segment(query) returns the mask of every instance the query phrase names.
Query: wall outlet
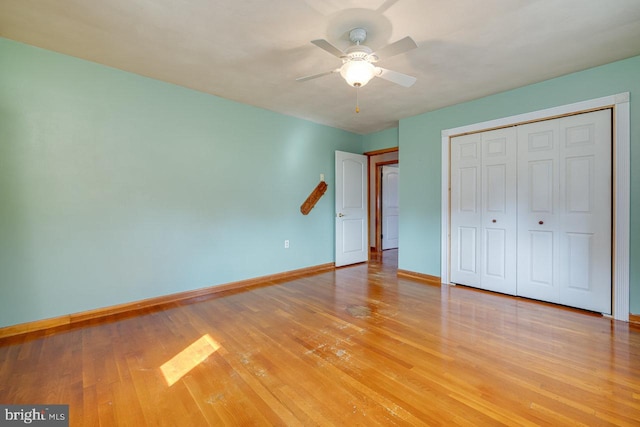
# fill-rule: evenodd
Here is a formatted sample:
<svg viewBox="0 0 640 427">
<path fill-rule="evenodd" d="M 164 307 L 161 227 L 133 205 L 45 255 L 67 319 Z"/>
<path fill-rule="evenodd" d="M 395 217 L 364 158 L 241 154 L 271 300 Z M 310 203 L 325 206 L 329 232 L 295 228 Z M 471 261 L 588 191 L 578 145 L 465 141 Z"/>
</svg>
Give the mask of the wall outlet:
<svg viewBox="0 0 640 427">
<path fill-rule="evenodd" d="M 289 248 L 289 240 L 285 240 L 284 243 L 284 248 L 287 249 Z"/>
<path fill-rule="evenodd" d="M 324 174 L 320 174 L 320 181 L 325 181 L 325 177 Z"/>
</svg>

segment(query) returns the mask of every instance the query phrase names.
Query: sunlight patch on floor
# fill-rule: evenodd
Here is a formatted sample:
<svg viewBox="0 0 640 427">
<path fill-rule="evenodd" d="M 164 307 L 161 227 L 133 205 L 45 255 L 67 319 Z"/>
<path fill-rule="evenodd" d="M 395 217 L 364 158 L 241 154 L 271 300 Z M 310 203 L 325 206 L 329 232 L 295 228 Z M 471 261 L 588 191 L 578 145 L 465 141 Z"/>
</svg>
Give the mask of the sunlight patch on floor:
<svg viewBox="0 0 640 427">
<path fill-rule="evenodd" d="M 161 366 L 160 368 L 169 387 L 170 387 L 190 371 L 205 360 L 212 354 L 220 348 L 220 344 L 207 334 L 204 335 Z"/>
</svg>

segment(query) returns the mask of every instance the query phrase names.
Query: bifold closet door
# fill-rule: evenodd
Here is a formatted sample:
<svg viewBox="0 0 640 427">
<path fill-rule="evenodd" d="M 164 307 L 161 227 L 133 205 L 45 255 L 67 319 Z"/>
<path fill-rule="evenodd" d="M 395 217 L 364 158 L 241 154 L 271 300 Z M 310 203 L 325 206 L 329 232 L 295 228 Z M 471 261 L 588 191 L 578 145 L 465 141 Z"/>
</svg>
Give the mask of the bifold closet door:
<svg viewBox="0 0 640 427">
<path fill-rule="evenodd" d="M 605 313 L 611 312 L 611 111 L 605 110 L 541 122 L 518 126 L 518 235 L 517 294 L 522 296 Z"/>
<path fill-rule="evenodd" d="M 516 295 L 517 235 L 517 187 L 516 183 L 517 175 L 517 145 L 515 128 L 511 127 L 482 133 L 482 169 L 482 216 L 481 241 L 482 247 L 480 256 L 481 262 L 481 287 L 488 290 Z"/>
<path fill-rule="evenodd" d="M 509 294 L 516 294 L 516 151 L 517 147 L 515 127 L 451 138 L 451 282 Z"/>
<path fill-rule="evenodd" d="M 451 251 L 450 271 L 451 282 L 471 286 L 480 287 L 480 263 L 482 211 L 481 206 L 481 134 L 471 134 L 452 138 L 451 143 Z"/>
</svg>

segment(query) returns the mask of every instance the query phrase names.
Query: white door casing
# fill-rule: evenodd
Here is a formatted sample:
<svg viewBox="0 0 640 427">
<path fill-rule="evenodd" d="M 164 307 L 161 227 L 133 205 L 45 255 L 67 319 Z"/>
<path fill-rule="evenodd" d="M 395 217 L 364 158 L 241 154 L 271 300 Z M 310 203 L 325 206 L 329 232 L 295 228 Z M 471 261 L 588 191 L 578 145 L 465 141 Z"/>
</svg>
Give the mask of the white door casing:
<svg viewBox="0 0 640 427">
<path fill-rule="evenodd" d="M 612 108 L 614 125 L 612 145 L 613 153 L 613 183 L 612 187 L 613 227 L 613 317 L 618 320 L 629 321 L 629 232 L 630 210 L 630 128 L 629 92 L 618 94 L 508 117 L 459 127 L 442 131 L 442 176 L 441 233 L 441 281 L 448 284 L 451 280 L 450 264 L 453 251 L 450 230 L 449 206 L 451 202 L 449 185 L 450 165 L 450 140 L 451 136 L 543 120 L 550 118 L 605 108 Z"/>
<path fill-rule="evenodd" d="M 336 267 L 368 261 L 368 227 L 367 204 L 367 157 L 363 155 L 337 151 L 335 151 L 335 180 L 336 184 L 335 197 L 336 214 L 335 219 L 335 263 Z"/>
<path fill-rule="evenodd" d="M 399 166 L 393 166 L 383 165 L 382 168 L 382 233 L 382 250 L 398 248 L 399 230 Z"/>
</svg>

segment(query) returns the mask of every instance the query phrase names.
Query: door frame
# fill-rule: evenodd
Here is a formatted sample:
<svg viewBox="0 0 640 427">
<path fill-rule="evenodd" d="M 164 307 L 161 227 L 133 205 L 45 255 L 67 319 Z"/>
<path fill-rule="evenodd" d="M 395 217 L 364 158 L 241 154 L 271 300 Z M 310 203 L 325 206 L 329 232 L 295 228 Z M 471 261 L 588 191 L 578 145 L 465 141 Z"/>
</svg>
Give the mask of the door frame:
<svg viewBox="0 0 640 427">
<path fill-rule="evenodd" d="M 441 135 L 442 139 L 441 224 L 441 283 L 449 284 L 450 270 L 450 138 L 455 136 L 512 126 L 604 109 L 611 108 L 613 113 L 612 157 L 613 161 L 612 178 L 613 221 L 612 244 L 613 253 L 612 266 L 612 315 L 616 320 L 629 321 L 629 242 L 630 220 L 630 114 L 629 91 L 608 96 L 488 121 L 442 130 Z"/>
<path fill-rule="evenodd" d="M 376 201 L 374 217 L 373 222 L 371 216 L 371 192 L 368 190 L 368 201 L 369 227 L 375 227 L 374 231 L 375 237 L 373 242 L 375 246 L 371 246 L 371 250 L 380 253 L 382 252 L 381 233 L 380 219 L 381 217 L 381 194 L 379 182 L 379 171 L 378 167 L 387 164 L 399 164 L 399 157 L 394 160 L 376 162 L 374 163 L 375 179 L 375 203 Z M 399 147 L 392 147 L 390 148 L 383 149 L 362 153 L 368 157 L 368 170 L 371 171 L 371 163 L 372 157 L 396 152 L 399 156 Z M 369 188 L 372 188 L 370 173 L 368 171 L 368 181 Z M 368 230 L 369 236 L 372 230 Z"/>
</svg>

